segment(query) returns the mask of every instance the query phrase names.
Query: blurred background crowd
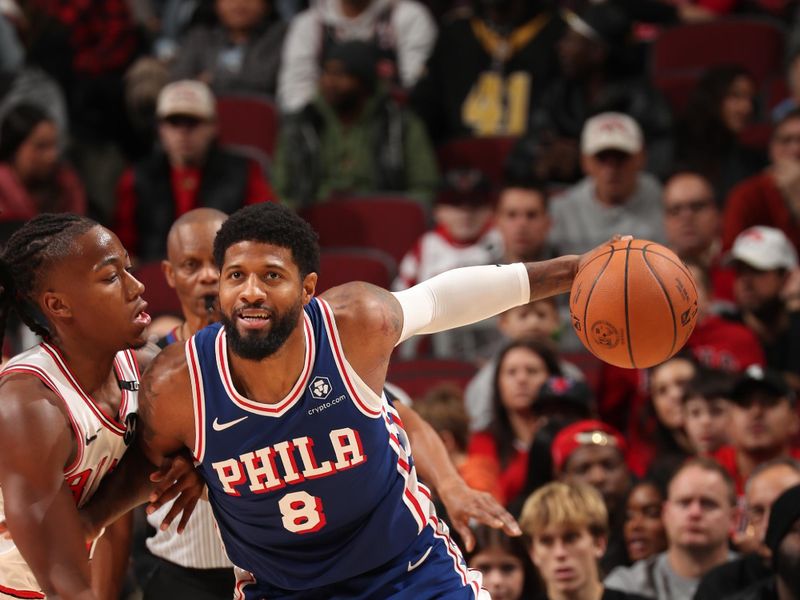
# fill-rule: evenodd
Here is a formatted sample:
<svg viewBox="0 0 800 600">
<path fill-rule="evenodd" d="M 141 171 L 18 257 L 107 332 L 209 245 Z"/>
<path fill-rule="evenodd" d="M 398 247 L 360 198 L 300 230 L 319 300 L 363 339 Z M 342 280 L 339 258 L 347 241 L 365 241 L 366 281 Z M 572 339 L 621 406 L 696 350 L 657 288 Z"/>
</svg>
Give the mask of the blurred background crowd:
<svg viewBox="0 0 800 600">
<path fill-rule="evenodd" d="M 800 375 L 800 7 L 786 0 L 0 0 L 0 243 L 28 219 L 42 212 L 74 212 L 91 216 L 116 232 L 131 255 L 155 317 L 152 335 L 178 338 L 191 298 L 213 291 L 217 275 L 203 262 L 186 258 L 185 242 L 168 248 L 168 231 L 179 217 L 201 206 L 227 213 L 256 202 L 283 202 L 299 211 L 318 231 L 323 252 L 319 291 L 355 278 L 398 291 L 454 267 L 537 260 L 586 251 L 618 232 L 663 243 L 679 254 L 697 279 L 699 302 L 698 326 L 680 354 L 648 370 L 624 370 L 602 363 L 586 352 L 573 334 L 565 297 L 533 302 L 471 327 L 410 340 L 399 347 L 388 376 L 398 397 L 414 406 L 438 431 L 463 477 L 522 517 L 530 546 L 491 531 L 481 531 L 471 559 L 497 598 L 555 597 L 552 566 L 534 551 L 544 522 L 525 499 L 567 498 L 586 483 L 600 493 L 604 517 L 584 495 L 570 505 L 590 512 L 567 521 L 587 528 L 601 565 L 594 578 L 648 598 L 800 598 L 800 539 L 791 509 L 777 539 L 766 536 L 771 504 L 800 480 L 800 421 L 796 402 Z M 31 336 L 17 326 L 7 335 L 6 357 L 32 344 Z M 153 555 L 181 568 L 201 568 L 150 544 Z M 794 555 L 777 552 L 784 537 L 794 544 Z"/>
</svg>

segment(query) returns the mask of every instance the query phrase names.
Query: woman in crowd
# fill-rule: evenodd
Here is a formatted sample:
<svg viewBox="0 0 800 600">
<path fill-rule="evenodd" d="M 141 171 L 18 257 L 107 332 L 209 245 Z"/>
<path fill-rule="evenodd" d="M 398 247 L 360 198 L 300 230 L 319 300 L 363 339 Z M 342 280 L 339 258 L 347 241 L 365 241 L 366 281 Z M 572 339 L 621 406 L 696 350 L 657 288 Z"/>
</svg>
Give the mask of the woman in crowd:
<svg viewBox="0 0 800 600">
<path fill-rule="evenodd" d="M 631 451 L 629 455 L 629 464 L 634 473 L 649 474 L 658 481 L 666 480 L 674 467 L 693 452 L 684 427 L 683 397 L 687 385 L 696 372 L 696 366 L 690 354 L 683 352 L 649 369 L 649 384 L 650 400 L 642 409 L 637 421 L 637 427 L 631 436 Z"/>
<path fill-rule="evenodd" d="M 561 374 L 558 358 L 551 345 L 547 341 L 521 340 L 510 343 L 499 355 L 494 380 L 493 419 L 489 429 L 473 435 L 468 452 L 474 456 L 487 456 L 499 466 L 499 493 L 505 503 L 509 505 L 518 495 L 524 486 L 527 474 L 529 450 L 537 432 L 545 421 L 532 409 L 538 398 L 541 387 L 550 376 Z"/>
<path fill-rule="evenodd" d="M 626 549 L 630 563 L 650 557 L 665 550 L 667 546 L 666 534 L 662 519 L 662 508 L 665 498 L 665 493 L 654 481 L 643 480 L 632 486 L 626 502 L 625 522 L 623 527 Z"/>
<path fill-rule="evenodd" d="M 43 212 L 67 212 L 82 214 L 86 213 L 86 200 L 83 186 L 75 172 L 60 160 L 60 143 L 57 126 L 51 117 L 39 108 L 29 104 L 19 104 L 7 112 L 0 127 L 0 222 L 28 220 Z"/>
<path fill-rule="evenodd" d="M 718 202 L 723 202 L 729 190 L 738 182 L 756 173 L 763 167 L 765 159 L 762 153 L 740 143 L 740 136 L 754 115 L 754 105 L 757 87 L 751 75 L 743 68 L 737 65 L 723 65 L 708 70 L 691 94 L 682 118 L 677 125 L 676 163 L 679 167 L 694 170 L 702 174 L 712 182 Z"/>
</svg>

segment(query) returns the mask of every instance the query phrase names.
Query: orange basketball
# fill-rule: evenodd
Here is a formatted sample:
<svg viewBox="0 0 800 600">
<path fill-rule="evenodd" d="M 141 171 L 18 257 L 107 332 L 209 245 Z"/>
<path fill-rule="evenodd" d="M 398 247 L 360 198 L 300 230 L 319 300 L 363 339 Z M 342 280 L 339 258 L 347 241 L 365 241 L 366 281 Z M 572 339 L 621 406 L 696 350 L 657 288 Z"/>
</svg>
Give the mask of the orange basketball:
<svg viewBox="0 0 800 600">
<path fill-rule="evenodd" d="M 587 349 L 603 361 L 623 368 L 646 368 L 663 362 L 681 349 L 693 331 L 698 310 L 696 284 L 689 270 L 672 251 L 661 245 L 645 240 L 634 239 L 609 243 L 597 249 L 578 271 L 572 286 L 570 296 L 570 309 L 572 324 L 580 339 Z"/>
</svg>

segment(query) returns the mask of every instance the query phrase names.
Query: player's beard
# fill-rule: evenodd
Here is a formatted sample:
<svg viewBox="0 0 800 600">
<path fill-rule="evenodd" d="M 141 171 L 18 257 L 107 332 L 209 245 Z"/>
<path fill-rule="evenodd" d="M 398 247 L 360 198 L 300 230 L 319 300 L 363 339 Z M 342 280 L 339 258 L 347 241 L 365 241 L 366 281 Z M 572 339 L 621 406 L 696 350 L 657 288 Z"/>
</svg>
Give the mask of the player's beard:
<svg viewBox="0 0 800 600">
<path fill-rule="evenodd" d="M 226 331 L 229 346 L 234 353 L 242 358 L 249 360 L 261 360 L 272 355 L 282 347 L 296 326 L 302 311 L 302 303 L 300 300 L 283 314 L 273 311 L 271 315 L 272 325 L 266 333 L 251 331 L 243 334 L 236 328 L 235 324 L 227 315 L 223 314 L 221 319 Z M 259 308 L 256 306 L 248 306 L 243 308 Z"/>
</svg>

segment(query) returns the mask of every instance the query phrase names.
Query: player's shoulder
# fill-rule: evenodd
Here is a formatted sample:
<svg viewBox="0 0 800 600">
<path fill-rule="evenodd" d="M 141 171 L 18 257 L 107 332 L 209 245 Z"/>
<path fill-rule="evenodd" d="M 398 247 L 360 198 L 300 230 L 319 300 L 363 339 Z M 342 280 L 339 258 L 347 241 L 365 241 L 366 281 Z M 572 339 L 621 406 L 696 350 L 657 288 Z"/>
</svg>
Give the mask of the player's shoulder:
<svg viewBox="0 0 800 600">
<path fill-rule="evenodd" d="M 66 429 L 70 428 L 67 408 L 56 392 L 48 386 L 34 374 L 18 372 L 6 372 L 0 379 L 0 396 L 2 400 L 0 404 L 0 431 L 5 433 L 26 431 L 33 427 L 39 427 L 53 434 L 54 427 L 62 427 Z"/>
<path fill-rule="evenodd" d="M 143 383 L 148 392 L 153 393 L 176 392 L 184 388 L 188 390 L 190 382 L 189 372 L 184 343 L 176 343 L 170 345 L 153 357 L 153 358 L 143 375 Z"/>
<path fill-rule="evenodd" d="M 374 330 L 383 331 L 389 335 L 398 335 L 402 326 L 402 316 L 399 303 L 389 291 L 369 283 L 363 282 L 352 282 L 329 289 L 319 297 L 330 305 L 339 330 L 350 326 L 357 327 L 361 334 Z"/>
</svg>

